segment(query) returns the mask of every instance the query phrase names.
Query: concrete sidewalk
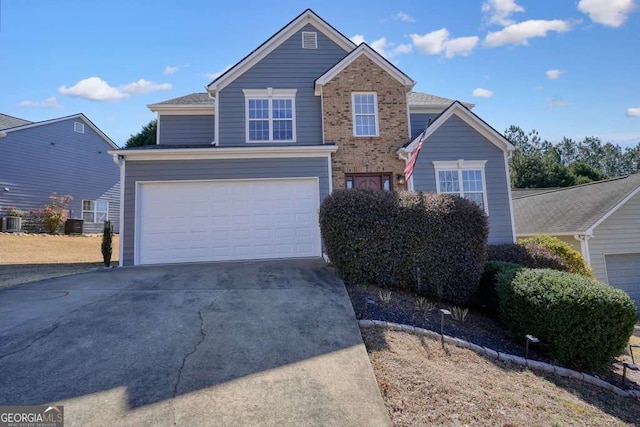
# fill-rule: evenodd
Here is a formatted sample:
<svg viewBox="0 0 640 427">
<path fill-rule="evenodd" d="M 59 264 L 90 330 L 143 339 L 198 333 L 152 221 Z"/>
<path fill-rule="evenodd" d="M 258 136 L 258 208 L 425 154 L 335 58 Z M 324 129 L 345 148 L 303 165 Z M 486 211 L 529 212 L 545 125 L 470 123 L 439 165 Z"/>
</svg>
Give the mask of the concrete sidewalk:
<svg viewBox="0 0 640 427">
<path fill-rule="evenodd" d="M 390 424 L 345 288 L 322 260 L 311 260 L 229 263 L 126 268 L 68 276 L 0 291 L 0 403 L 25 405 L 55 403 L 65 405 L 65 425 L 172 425 L 377 426 Z"/>
</svg>

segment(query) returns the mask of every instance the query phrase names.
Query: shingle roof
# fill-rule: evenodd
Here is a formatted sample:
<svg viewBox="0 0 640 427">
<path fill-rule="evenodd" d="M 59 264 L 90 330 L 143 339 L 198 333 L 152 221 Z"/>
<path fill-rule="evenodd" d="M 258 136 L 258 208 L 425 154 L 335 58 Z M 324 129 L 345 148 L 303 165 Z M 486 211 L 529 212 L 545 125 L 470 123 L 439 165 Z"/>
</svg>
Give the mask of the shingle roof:
<svg viewBox="0 0 640 427">
<path fill-rule="evenodd" d="M 214 105 L 214 99 L 210 98 L 207 93 L 193 93 L 188 95 L 179 97 L 153 104 L 154 105 Z"/>
<path fill-rule="evenodd" d="M 525 197 L 557 190 L 561 189 L 561 187 L 551 187 L 547 188 L 512 188 L 512 198 L 515 199 Z"/>
<path fill-rule="evenodd" d="M 640 173 L 623 177 L 564 188 L 517 198 L 513 200 L 514 215 L 517 235 L 538 233 L 557 234 L 583 232 L 587 230 L 632 192 L 640 186 Z"/>
<path fill-rule="evenodd" d="M 0 130 L 7 129 L 32 123 L 33 122 L 0 113 Z"/>
<path fill-rule="evenodd" d="M 432 94 L 420 92 L 410 92 L 409 95 L 409 104 L 415 106 L 438 106 L 447 107 L 452 104 L 455 100 L 438 96 Z M 472 108 L 474 104 L 464 102 L 460 102 L 468 108 Z"/>
</svg>

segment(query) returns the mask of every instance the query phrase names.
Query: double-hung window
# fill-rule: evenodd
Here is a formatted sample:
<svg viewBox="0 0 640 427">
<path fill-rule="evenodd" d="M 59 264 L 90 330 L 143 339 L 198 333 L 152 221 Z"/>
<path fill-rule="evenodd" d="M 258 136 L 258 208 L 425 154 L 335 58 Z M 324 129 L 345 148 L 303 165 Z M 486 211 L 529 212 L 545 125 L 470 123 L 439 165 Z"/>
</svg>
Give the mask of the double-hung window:
<svg viewBox="0 0 640 427">
<path fill-rule="evenodd" d="M 108 216 L 109 202 L 104 200 L 90 201 L 92 200 L 82 200 L 82 217 L 85 222 L 95 222 L 99 223 L 108 220 Z"/>
<path fill-rule="evenodd" d="M 360 93 L 356 92 L 352 94 L 353 128 L 354 136 L 359 137 L 374 137 L 378 136 L 378 117 L 377 94 L 372 92 Z"/>
<path fill-rule="evenodd" d="M 485 177 L 485 172 L 484 172 L 486 161 L 472 161 L 459 160 L 455 161 L 433 161 L 436 175 L 436 184 L 438 193 L 453 194 L 466 198 L 478 204 L 485 212 L 488 216 L 488 210 Z"/>
<path fill-rule="evenodd" d="M 265 89 L 247 89 L 243 90 L 245 98 L 246 114 L 246 137 L 248 142 L 295 142 L 296 138 L 295 103 L 296 89 L 278 89 L 269 88 Z"/>
</svg>

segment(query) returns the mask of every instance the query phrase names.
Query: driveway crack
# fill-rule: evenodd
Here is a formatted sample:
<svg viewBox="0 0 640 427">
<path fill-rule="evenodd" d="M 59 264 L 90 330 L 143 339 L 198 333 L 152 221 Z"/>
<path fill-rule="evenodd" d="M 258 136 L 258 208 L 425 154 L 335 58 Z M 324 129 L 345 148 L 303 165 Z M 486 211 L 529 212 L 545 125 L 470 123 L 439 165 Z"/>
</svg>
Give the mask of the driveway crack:
<svg viewBox="0 0 640 427">
<path fill-rule="evenodd" d="M 35 338 L 29 343 L 25 346 L 19 349 L 0 356 L 0 360 L 12 355 L 16 354 L 28 349 L 29 348 L 34 344 L 39 341 L 47 337 L 53 333 L 59 326 L 59 323 L 55 323 L 52 328 L 40 335 Z"/>
<path fill-rule="evenodd" d="M 183 370 L 185 366 L 188 359 L 197 351 L 199 346 L 203 343 L 207 335 L 204 329 L 204 321 L 202 313 L 205 310 L 212 307 L 215 302 L 226 292 L 224 290 L 221 294 L 213 299 L 210 304 L 202 308 L 198 312 L 200 323 L 200 327 L 199 331 L 200 337 L 198 341 L 190 352 L 186 353 L 182 360 L 181 366 L 178 370 L 177 380 L 174 386 L 173 393 L 174 399 L 178 394 L 178 390 L 182 377 Z"/>
</svg>

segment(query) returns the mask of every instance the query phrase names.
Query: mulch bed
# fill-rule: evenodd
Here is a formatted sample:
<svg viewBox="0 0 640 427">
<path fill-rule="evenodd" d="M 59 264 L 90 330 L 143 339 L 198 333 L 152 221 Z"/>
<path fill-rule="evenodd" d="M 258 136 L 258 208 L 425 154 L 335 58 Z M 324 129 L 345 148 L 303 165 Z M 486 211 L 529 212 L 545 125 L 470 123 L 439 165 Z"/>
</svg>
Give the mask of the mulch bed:
<svg viewBox="0 0 640 427">
<path fill-rule="evenodd" d="M 417 307 L 418 297 L 413 293 L 396 290 L 392 291 L 371 285 L 363 286 L 347 284 L 346 289 L 349 294 L 357 319 L 372 319 L 411 325 L 439 332 L 441 327 L 441 315 L 438 310 L 442 308 L 451 309 L 451 305 L 436 302 L 433 310 L 425 312 Z M 470 309 L 464 322 L 455 320 L 448 315 L 444 320 L 444 333 L 473 343 L 518 356 L 525 356 L 525 345 L 516 342 L 508 336 L 497 319 L 491 317 L 475 309 Z M 620 387 L 622 381 L 622 362 L 631 362 L 631 357 L 625 354 L 620 356 L 607 368 L 597 372 L 588 372 Z M 627 388 L 632 387 L 640 390 L 640 372 L 627 372 Z M 528 358 L 553 363 L 550 359 L 539 353 L 531 345 Z M 391 292 L 391 299 L 386 303 L 382 297 Z M 375 300 L 375 304 L 369 304 L 365 301 L 368 296 Z M 636 363 L 640 357 L 640 351 L 636 351 Z"/>
</svg>

